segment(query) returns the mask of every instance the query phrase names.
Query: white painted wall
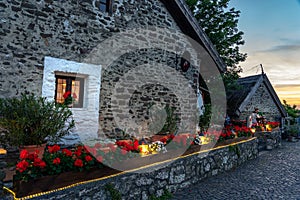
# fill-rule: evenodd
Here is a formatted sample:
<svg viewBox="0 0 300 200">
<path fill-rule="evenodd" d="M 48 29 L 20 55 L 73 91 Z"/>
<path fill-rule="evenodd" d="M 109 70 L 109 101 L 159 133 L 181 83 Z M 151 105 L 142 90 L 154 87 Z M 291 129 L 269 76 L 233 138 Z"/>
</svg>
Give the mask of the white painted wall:
<svg viewBox="0 0 300 200">
<path fill-rule="evenodd" d="M 96 65 L 84 63 L 80 63 L 72 61 L 50 57 L 45 57 L 44 62 L 44 72 L 42 90 L 42 96 L 47 98 L 49 100 L 54 100 L 55 94 L 55 73 L 74 73 L 78 74 L 78 77 L 85 77 L 84 89 L 83 108 L 71 108 L 74 117 L 75 123 L 75 128 L 73 129 L 71 134 L 63 138 L 62 143 L 69 145 L 75 144 L 82 141 L 98 138 L 97 133 L 99 124 L 98 120 L 99 116 L 99 103 L 101 80 L 101 65 Z"/>
</svg>

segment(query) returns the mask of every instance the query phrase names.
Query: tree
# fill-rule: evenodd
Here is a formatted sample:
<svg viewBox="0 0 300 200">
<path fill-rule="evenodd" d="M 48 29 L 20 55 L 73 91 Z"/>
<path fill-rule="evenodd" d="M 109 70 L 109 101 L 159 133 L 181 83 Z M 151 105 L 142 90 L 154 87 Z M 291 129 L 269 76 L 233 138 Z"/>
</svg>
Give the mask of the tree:
<svg viewBox="0 0 300 200">
<path fill-rule="evenodd" d="M 235 82 L 239 77 L 239 73 L 242 72 L 242 68 L 238 64 L 246 60 L 247 54 L 240 52 L 239 46 L 244 45 L 244 41 L 242 37 L 244 33 L 237 28 L 238 22 L 238 18 L 240 15 L 240 11 L 235 10 L 235 8 L 228 8 L 229 0 L 186 0 L 186 1 L 194 15 L 197 20 L 198 20 L 199 24 L 207 35 L 224 61 L 227 67 L 227 71 L 223 75 L 224 82 L 226 89 L 228 89 L 236 87 Z"/>
<path fill-rule="evenodd" d="M 289 116 L 293 118 L 293 122 L 294 120 L 294 119 L 298 117 L 298 115 L 300 112 L 300 110 L 298 110 L 296 105 L 290 106 L 292 105 L 288 104 L 286 100 L 283 100 L 283 105 Z"/>
</svg>

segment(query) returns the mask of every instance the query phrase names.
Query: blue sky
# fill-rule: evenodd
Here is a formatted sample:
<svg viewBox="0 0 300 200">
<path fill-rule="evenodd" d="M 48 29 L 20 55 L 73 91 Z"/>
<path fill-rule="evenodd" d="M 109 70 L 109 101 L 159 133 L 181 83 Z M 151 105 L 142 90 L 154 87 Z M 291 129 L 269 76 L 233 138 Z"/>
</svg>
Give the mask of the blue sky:
<svg viewBox="0 0 300 200">
<path fill-rule="evenodd" d="M 230 7 L 233 7 L 241 11 L 239 22 L 239 30 L 244 32 L 245 45 L 241 46 L 241 51 L 249 54 L 246 62 L 240 63 L 245 72 L 240 75 L 244 76 L 253 75 L 261 72 L 259 68 L 256 65 L 262 64 L 266 73 L 273 85 L 279 97 L 286 100 L 290 104 L 296 104 L 300 109 L 300 0 L 231 0 Z"/>
</svg>

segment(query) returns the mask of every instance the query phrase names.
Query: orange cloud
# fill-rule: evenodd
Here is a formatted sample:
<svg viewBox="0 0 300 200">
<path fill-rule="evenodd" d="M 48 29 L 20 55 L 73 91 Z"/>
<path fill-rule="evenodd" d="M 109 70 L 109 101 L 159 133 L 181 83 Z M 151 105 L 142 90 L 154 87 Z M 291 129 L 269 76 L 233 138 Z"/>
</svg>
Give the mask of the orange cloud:
<svg viewBox="0 0 300 200">
<path fill-rule="evenodd" d="M 279 85 L 274 85 L 274 88 L 281 101 L 286 100 L 288 104 L 293 105 L 297 105 L 297 106 L 300 110 L 300 85 L 298 84 L 277 84 Z"/>
</svg>

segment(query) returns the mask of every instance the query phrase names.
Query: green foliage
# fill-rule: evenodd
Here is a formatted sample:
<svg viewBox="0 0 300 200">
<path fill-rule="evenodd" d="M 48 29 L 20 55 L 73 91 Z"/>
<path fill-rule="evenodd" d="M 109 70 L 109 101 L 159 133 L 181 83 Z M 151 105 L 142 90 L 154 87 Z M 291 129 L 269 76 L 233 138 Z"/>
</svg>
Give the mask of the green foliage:
<svg viewBox="0 0 300 200">
<path fill-rule="evenodd" d="M 289 126 L 287 130 L 288 134 L 289 135 L 294 137 L 298 137 L 299 133 L 300 132 L 297 124 L 296 124 Z"/>
<path fill-rule="evenodd" d="M 72 118 L 72 113 L 66 106 L 56 105 L 54 101 L 50 102 L 41 97 L 35 97 L 33 94 L 29 95 L 22 94 L 21 98 L 0 99 L 0 125 L 2 129 L 1 133 L 5 140 L 9 144 L 17 146 L 30 145 L 37 145 L 47 142 L 45 141 L 56 142 L 63 136 L 69 133 L 70 129 L 74 127 L 74 121 Z"/>
<path fill-rule="evenodd" d="M 118 190 L 116 190 L 112 184 L 106 184 L 105 187 L 106 190 L 110 193 L 111 197 L 112 200 L 120 200 L 122 199 L 121 194 Z"/>
<path fill-rule="evenodd" d="M 225 87 L 225 89 L 227 93 L 233 91 L 240 90 L 241 88 L 241 87 L 237 82 L 237 81 L 239 77 L 238 73 L 236 72 L 232 72 L 228 71 L 223 74 L 222 75 L 223 80 Z"/>
<path fill-rule="evenodd" d="M 176 113 L 175 115 L 175 108 L 173 107 L 171 107 L 167 104 L 165 107 L 166 114 L 167 114 L 164 126 L 163 127 L 159 133 L 175 133 L 176 129 L 177 131 L 177 127 L 178 117 Z"/>
<path fill-rule="evenodd" d="M 151 195 L 150 198 L 150 200 L 167 200 L 172 198 L 172 195 L 168 190 L 164 190 L 163 196 L 162 194 L 160 197 L 156 197 L 155 195 Z"/>
<path fill-rule="evenodd" d="M 209 127 L 211 119 L 212 113 L 212 108 L 210 104 L 205 104 L 204 107 L 204 111 L 203 116 L 202 114 L 199 118 L 199 123 L 200 131 L 203 132 L 207 131 L 207 130 Z"/>
<path fill-rule="evenodd" d="M 226 89 L 229 87 L 236 87 L 235 80 L 239 77 L 238 73 L 242 72 L 242 68 L 238 64 L 246 60 L 247 54 L 240 53 L 239 45 L 244 45 L 244 41 L 242 37 L 244 33 L 238 30 L 238 19 L 240 15 L 240 11 L 235 10 L 235 8 L 228 8 L 229 0 L 185 0 L 189 6 L 195 17 L 198 21 L 200 25 L 209 38 L 224 61 L 227 67 L 227 71 L 223 76 Z"/>
<path fill-rule="evenodd" d="M 200 132 L 205 133 L 208 135 L 205 136 L 210 137 L 211 141 L 216 141 L 217 139 L 216 135 L 214 134 L 207 134 L 208 129 L 209 129 L 211 125 L 211 128 L 214 128 L 209 131 L 212 131 L 216 133 L 222 130 L 224 123 L 225 118 L 223 112 L 224 114 L 224 109 L 223 107 L 218 105 L 204 104 L 204 112 L 199 118 L 199 124 Z M 221 137 L 218 137 L 220 142 L 224 138 L 220 136 Z M 230 139 L 228 138 L 227 138 L 225 139 Z"/>
<path fill-rule="evenodd" d="M 283 100 L 283 105 L 285 109 L 289 116 L 293 118 L 294 119 L 290 122 L 293 124 L 295 120 L 295 118 L 297 118 L 300 113 L 300 110 L 298 110 L 296 105 L 290 106 L 292 105 L 288 104 L 286 100 Z"/>
</svg>

